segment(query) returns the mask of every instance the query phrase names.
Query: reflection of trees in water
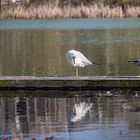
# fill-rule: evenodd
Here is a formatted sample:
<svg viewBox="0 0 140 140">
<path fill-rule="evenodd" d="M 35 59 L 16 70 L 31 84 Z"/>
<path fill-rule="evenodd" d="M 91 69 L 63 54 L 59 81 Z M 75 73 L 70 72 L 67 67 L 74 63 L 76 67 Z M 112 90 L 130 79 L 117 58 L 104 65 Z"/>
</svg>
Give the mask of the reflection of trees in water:
<svg viewBox="0 0 140 140">
<path fill-rule="evenodd" d="M 123 116 L 122 108 L 121 106 L 122 104 L 121 99 L 119 102 L 117 99 L 100 97 L 96 98 L 95 97 L 89 98 L 79 98 L 79 99 L 78 103 L 74 98 L 57 98 L 35 97 L 29 98 L 25 97 L 23 98 L 16 97 L 12 98 L 0 98 L 0 121 L 1 129 L 8 131 L 12 131 L 12 133 L 31 133 L 29 134 L 38 133 L 43 134 L 47 133 L 63 131 L 67 132 L 68 131 L 74 131 L 74 130 L 82 127 L 82 129 L 86 129 L 88 125 L 89 124 L 93 124 L 91 125 L 97 124 L 102 128 L 108 128 L 109 122 L 112 121 L 112 123 L 119 123 L 120 120 L 121 122 L 122 123 L 128 123 L 130 129 L 136 129 L 138 125 L 136 125 L 133 117 L 136 115 L 137 121 L 138 123 L 139 117 L 139 113 L 137 112 L 127 112 L 127 115 Z M 84 115 L 83 119 L 82 119 L 77 122 L 71 123 L 71 119 L 73 115 L 73 108 L 75 103 L 77 104 L 81 102 L 85 102 L 85 104 L 91 104 L 92 102 L 92 107 L 91 107 L 89 112 L 87 112 Z M 137 98 L 137 106 L 140 105 Z M 132 105 L 135 100 L 132 100 L 134 101 L 129 103 Z M 127 122 L 126 120 L 127 117 Z M 122 121 L 125 120 L 124 122 Z"/>
<path fill-rule="evenodd" d="M 28 129 L 29 115 L 29 109 L 28 102 L 28 98 L 20 98 L 16 97 L 15 100 L 15 117 L 16 129 L 18 132 L 27 133 L 29 130 L 28 131 L 29 127 Z"/>
<path fill-rule="evenodd" d="M 140 69 L 133 67 L 126 62 L 130 59 L 140 57 L 139 44 L 139 30 L 135 29 L 121 29 L 119 30 L 59 30 L 26 30 L 22 31 L 18 30 L 8 30 L 0 31 L 1 36 L 0 41 L 1 46 L 0 55 L 0 75 L 41 75 L 45 76 L 56 75 L 72 75 L 73 69 L 69 67 L 65 60 L 65 53 L 70 49 L 74 48 L 82 52 L 92 60 L 96 60 L 103 65 L 100 67 L 89 67 L 81 70 L 82 75 L 99 75 L 113 75 L 124 74 L 128 73 L 132 76 L 132 73 L 138 73 Z M 12 64 L 12 66 L 9 70 L 9 68 Z"/>
<path fill-rule="evenodd" d="M 106 42 L 105 45 L 105 65 L 106 63 L 105 67 L 106 75 L 134 75 L 131 73 L 138 73 L 139 70 L 136 68 L 135 68 L 128 64 L 128 60 L 134 59 L 135 58 L 139 58 L 140 54 L 139 47 L 139 40 L 140 38 L 135 35 L 136 34 L 140 31 L 133 30 L 129 29 L 131 30 L 113 30 L 115 31 L 106 30 L 105 35 L 104 34 Z"/>
<path fill-rule="evenodd" d="M 15 123 L 15 131 L 25 133 L 35 133 L 36 131 L 42 133 L 52 131 L 54 131 L 56 129 L 52 127 L 53 124 L 59 125 L 64 124 L 61 126 L 65 128 L 66 122 L 66 112 L 67 114 L 66 107 L 66 102 L 64 99 L 60 99 L 36 98 L 37 97 L 31 98 L 21 98 L 15 97 L 17 98 L 12 98 L 12 100 L 8 99 L 5 99 L 5 101 L 1 100 L 3 110 L 1 110 L 1 114 L 2 112 L 3 116 L 1 116 L 5 123 L 1 123 L 4 125 L 10 127 L 12 122 L 14 125 Z M 8 103 L 13 104 L 12 107 Z M 59 126 L 58 128 L 55 128 L 59 130 Z M 5 110 L 5 114 L 4 112 Z M 11 115 L 12 113 L 12 117 Z"/>
<path fill-rule="evenodd" d="M 131 102 L 127 101 L 129 102 L 124 102 L 122 105 L 122 107 L 123 113 L 125 117 L 128 122 L 128 127 L 131 129 L 135 129 L 133 130 L 138 129 L 139 131 L 140 122 L 139 124 L 140 120 L 139 122 L 140 116 L 140 99 L 138 95 L 138 97 L 136 96 L 132 98 L 131 97 Z"/>
</svg>

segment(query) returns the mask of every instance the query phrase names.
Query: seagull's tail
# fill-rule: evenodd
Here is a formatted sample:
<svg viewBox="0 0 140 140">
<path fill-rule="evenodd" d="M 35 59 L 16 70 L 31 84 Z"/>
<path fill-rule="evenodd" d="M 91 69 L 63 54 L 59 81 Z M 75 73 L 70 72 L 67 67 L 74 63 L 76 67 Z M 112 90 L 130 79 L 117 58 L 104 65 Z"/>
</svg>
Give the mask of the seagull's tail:
<svg viewBox="0 0 140 140">
<path fill-rule="evenodd" d="M 92 62 L 92 64 L 98 65 L 102 65 L 99 63 Z"/>
</svg>

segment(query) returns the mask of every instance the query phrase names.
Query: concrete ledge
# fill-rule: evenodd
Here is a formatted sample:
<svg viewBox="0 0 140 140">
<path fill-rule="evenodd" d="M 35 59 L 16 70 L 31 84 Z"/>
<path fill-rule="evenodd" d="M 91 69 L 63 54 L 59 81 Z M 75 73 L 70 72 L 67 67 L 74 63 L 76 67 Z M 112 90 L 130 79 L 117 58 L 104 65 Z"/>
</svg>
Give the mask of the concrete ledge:
<svg viewBox="0 0 140 140">
<path fill-rule="evenodd" d="M 0 90 L 101 90 L 118 88 L 121 89 L 133 89 L 140 90 L 140 76 L 99 76 L 81 77 L 43 77 L 25 76 L 1 76 L 0 79 Z"/>
</svg>

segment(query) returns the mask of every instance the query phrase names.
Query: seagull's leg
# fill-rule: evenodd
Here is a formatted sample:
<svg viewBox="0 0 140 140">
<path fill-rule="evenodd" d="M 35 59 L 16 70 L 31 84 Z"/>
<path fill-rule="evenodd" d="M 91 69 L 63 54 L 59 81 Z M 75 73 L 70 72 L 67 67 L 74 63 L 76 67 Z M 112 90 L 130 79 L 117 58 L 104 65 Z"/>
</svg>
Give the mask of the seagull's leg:
<svg viewBox="0 0 140 140">
<path fill-rule="evenodd" d="M 78 72 L 78 68 L 76 66 L 76 77 L 80 76 L 79 75 Z"/>
</svg>

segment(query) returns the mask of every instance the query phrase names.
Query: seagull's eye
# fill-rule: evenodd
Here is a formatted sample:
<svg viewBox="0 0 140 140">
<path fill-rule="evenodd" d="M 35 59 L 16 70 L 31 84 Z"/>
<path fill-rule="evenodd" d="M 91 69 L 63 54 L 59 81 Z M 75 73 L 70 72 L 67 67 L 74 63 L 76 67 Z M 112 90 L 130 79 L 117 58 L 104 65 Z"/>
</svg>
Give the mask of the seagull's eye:
<svg viewBox="0 0 140 140">
<path fill-rule="evenodd" d="M 72 54 L 71 52 L 71 56 L 74 56 L 73 52 Z"/>
</svg>

